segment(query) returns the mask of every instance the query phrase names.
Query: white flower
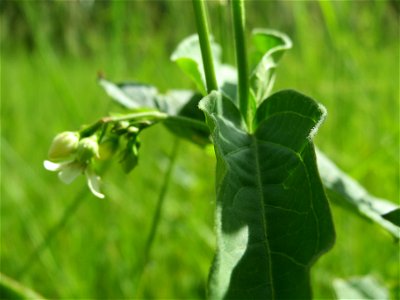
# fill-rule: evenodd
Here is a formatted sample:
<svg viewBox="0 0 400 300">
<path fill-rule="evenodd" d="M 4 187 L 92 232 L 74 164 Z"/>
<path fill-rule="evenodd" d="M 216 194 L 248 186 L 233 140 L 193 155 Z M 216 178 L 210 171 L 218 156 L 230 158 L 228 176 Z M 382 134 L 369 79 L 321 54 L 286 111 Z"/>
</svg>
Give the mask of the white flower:
<svg viewBox="0 0 400 300">
<path fill-rule="evenodd" d="M 90 190 L 96 197 L 101 198 L 106 197 L 100 191 L 100 177 L 96 175 L 88 163 L 81 163 L 75 160 L 71 161 L 67 161 L 59 163 L 55 163 L 47 160 L 44 161 L 44 166 L 47 170 L 52 171 L 58 172 L 58 177 L 59 175 L 60 180 L 67 184 L 69 184 L 81 174 L 85 174 L 87 181 L 88 186 Z"/>
<path fill-rule="evenodd" d="M 100 191 L 100 177 L 96 175 L 91 166 L 92 160 L 99 157 L 99 149 L 96 136 L 87 137 L 83 138 L 76 143 L 74 142 L 74 135 L 69 132 L 65 132 L 56 136 L 50 149 L 58 150 L 56 152 L 64 154 L 56 157 L 49 155 L 49 160 L 44 160 L 44 167 L 48 170 L 58 172 L 59 179 L 69 185 L 75 178 L 81 174 L 85 174 L 90 191 L 97 197 L 102 198 L 106 197 Z M 63 157 L 65 158 L 61 161 L 59 160 Z"/>
</svg>

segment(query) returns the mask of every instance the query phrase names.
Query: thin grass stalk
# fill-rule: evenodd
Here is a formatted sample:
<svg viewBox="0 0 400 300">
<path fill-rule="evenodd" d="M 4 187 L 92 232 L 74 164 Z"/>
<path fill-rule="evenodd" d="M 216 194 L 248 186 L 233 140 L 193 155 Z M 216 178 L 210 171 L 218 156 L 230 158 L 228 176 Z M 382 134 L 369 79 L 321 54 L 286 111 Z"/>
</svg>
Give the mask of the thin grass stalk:
<svg viewBox="0 0 400 300">
<path fill-rule="evenodd" d="M 137 284 L 136 293 L 138 293 L 142 277 L 149 262 L 152 248 L 153 248 L 154 242 L 159 226 L 162 214 L 162 210 L 170 183 L 172 172 L 174 168 L 179 148 L 179 139 L 175 138 L 171 152 L 169 156 L 169 162 L 159 194 L 156 206 L 154 213 L 150 230 L 145 244 L 143 258 L 139 267 L 139 271 L 136 282 Z"/>
<path fill-rule="evenodd" d="M 85 184 L 85 186 L 75 197 L 71 203 L 64 211 L 61 217 L 58 221 L 47 233 L 45 237 L 39 245 L 37 246 L 17 272 L 15 277 L 21 279 L 26 275 L 30 269 L 38 260 L 37 259 L 42 253 L 50 244 L 57 235 L 64 227 L 70 218 L 75 214 L 85 198 L 88 194 L 88 190 Z"/>
</svg>

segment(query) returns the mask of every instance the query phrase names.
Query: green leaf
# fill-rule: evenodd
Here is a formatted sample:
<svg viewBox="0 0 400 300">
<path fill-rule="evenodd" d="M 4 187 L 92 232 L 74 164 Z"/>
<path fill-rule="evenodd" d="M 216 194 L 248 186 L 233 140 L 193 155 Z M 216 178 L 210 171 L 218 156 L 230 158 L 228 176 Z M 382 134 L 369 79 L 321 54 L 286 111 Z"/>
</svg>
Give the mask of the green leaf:
<svg viewBox="0 0 400 300">
<path fill-rule="evenodd" d="M 309 272 L 313 263 L 332 246 L 334 239 L 334 230 L 328 203 L 317 171 L 314 151 L 311 138 L 324 116 L 325 111 L 311 99 L 294 91 L 282 91 L 271 96 L 258 108 L 255 124 L 256 131 L 251 134 L 246 131 L 238 109 L 220 93 L 214 92 L 200 101 L 200 108 L 206 113 L 206 119 L 211 131 L 217 158 L 217 180 L 216 184 L 217 200 L 216 217 L 217 249 L 209 280 L 210 299 L 311 299 L 310 277 Z"/>
<path fill-rule="evenodd" d="M 252 64 L 254 68 L 250 77 L 251 91 L 258 105 L 260 105 L 264 99 L 268 96 L 273 86 L 275 79 L 275 70 L 280 59 L 285 51 L 292 47 L 292 43 L 288 36 L 275 30 L 265 29 L 255 29 L 253 32 L 253 43 L 255 47 L 255 50 L 251 57 Z"/>
<path fill-rule="evenodd" d="M 370 276 L 364 276 L 366 277 L 354 278 L 346 280 L 342 279 L 334 279 L 333 286 L 338 300 L 345 299 L 377 299 L 375 300 L 389 299 L 389 294 L 388 290 L 377 281 L 374 277 Z"/>
<path fill-rule="evenodd" d="M 177 116 L 190 119 L 204 123 L 204 114 L 198 109 L 198 101 L 202 98 L 201 94 L 188 90 L 170 90 L 165 95 L 159 94 L 156 88 L 149 85 L 130 83 L 115 84 L 104 79 L 100 79 L 99 82 L 109 96 L 127 109 L 142 110 L 155 109 L 166 113 L 170 116 Z M 168 129 L 178 136 L 189 140 L 199 145 L 203 146 L 210 143 L 209 136 L 209 131 L 204 129 L 204 126 L 191 126 L 194 122 L 186 122 L 184 126 L 178 119 L 168 118 L 164 123 Z M 132 163 L 126 163 L 127 168 L 123 168 L 129 172 L 135 165 L 134 156 L 128 154 L 126 161 Z"/>
<path fill-rule="evenodd" d="M 398 208 L 394 210 L 382 215 L 383 218 L 391 222 L 399 227 L 400 227 L 400 208 Z"/>
<path fill-rule="evenodd" d="M 177 46 L 176 50 L 172 53 L 171 58 L 172 61 L 176 62 L 186 75 L 187 75 L 193 80 L 201 94 L 205 95 L 206 93 L 205 75 L 204 74 L 203 64 L 198 35 L 194 34 L 186 38 Z M 212 42 L 211 43 L 211 48 L 214 60 L 219 60 L 221 52 L 220 46 Z"/>
<path fill-rule="evenodd" d="M 200 94 L 187 90 L 171 90 L 164 96 L 163 100 L 165 111 L 171 116 L 178 116 L 203 123 L 205 122 L 204 114 L 202 112 L 198 107 L 198 103 L 202 97 Z M 180 137 L 191 141 L 201 146 L 204 146 L 210 143 L 210 134 L 208 129 L 204 126 L 198 127 L 194 126 L 190 126 L 190 123 L 184 125 L 178 120 L 173 118 L 169 118 L 164 121 L 164 124 L 171 132 Z"/>
<path fill-rule="evenodd" d="M 200 45 L 197 34 L 195 34 L 184 39 L 177 47 L 171 56 L 171 60 L 177 63 L 186 75 L 190 77 L 195 84 L 200 94 L 205 95 L 207 94 L 203 64 L 201 53 Z M 221 63 L 221 46 L 211 39 L 211 45 L 215 69 L 219 90 L 221 90 L 224 95 L 236 103 L 237 73 L 235 68 L 229 65 Z"/>
<path fill-rule="evenodd" d="M 146 108 L 158 108 L 157 98 L 158 92 L 156 88 L 150 85 L 135 83 L 123 83 L 115 84 L 102 78 L 100 78 L 98 82 L 104 89 L 109 96 L 124 107 L 129 109 Z"/>
<path fill-rule="evenodd" d="M 337 204 L 342 206 L 350 211 L 370 220 L 377 224 L 393 235 L 396 239 L 400 239 L 400 232 L 398 228 L 391 220 L 386 220 L 382 215 L 394 210 L 399 209 L 399 207 L 393 203 L 385 199 L 378 198 L 368 193 L 368 191 L 352 178 L 341 170 L 320 151 L 317 151 L 317 157 L 320 175 L 328 194 L 329 198 Z"/>
<path fill-rule="evenodd" d="M 20 300 L 27 299 L 45 299 L 45 298 L 32 290 L 24 286 L 20 283 L 1 273 L 0 274 L 0 298 L 3 299 L 12 300 L 10 299 L 16 300 L 16 299 Z"/>
</svg>

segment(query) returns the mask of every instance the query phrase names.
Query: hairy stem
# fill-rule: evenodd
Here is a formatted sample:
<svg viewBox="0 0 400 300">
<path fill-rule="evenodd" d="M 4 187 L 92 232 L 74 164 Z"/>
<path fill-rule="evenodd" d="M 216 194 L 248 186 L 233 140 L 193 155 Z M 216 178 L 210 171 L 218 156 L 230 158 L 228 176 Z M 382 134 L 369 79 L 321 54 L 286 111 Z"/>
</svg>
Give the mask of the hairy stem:
<svg viewBox="0 0 400 300">
<path fill-rule="evenodd" d="M 236 58 L 238 73 L 238 87 L 239 107 L 242 115 L 249 129 L 251 124 L 251 118 L 249 104 L 249 91 L 248 72 L 247 55 L 246 51 L 245 30 L 245 24 L 244 1 L 242 0 L 232 0 L 231 3 L 234 31 L 235 42 Z"/>
<path fill-rule="evenodd" d="M 192 0 L 193 5 L 194 9 L 196 23 L 200 44 L 205 75 L 207 90 L 208 94 L 213 90 L 217 90 L 218 88 L 214 67 L 211 48 L 207 18 L 204 2 L 203 0 Z"/>
</svg>

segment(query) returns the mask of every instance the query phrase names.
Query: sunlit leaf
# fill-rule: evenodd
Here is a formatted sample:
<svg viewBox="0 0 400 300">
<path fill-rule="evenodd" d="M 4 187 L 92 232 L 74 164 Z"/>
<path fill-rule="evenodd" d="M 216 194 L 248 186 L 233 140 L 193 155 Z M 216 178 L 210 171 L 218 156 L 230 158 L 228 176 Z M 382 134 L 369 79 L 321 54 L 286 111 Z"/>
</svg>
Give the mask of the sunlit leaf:
<svg viewBox="0 0 400 300">
<path fill-rule="evenodd" d="M 395 238 L 400 239 L 400 231 L 399 229 L 392 220 L 388 220 L 381 216 L 399 208 L 398 206 L 391 202 L 385 199 L 378 198 L 368 193 L 368 191 L 356 181 L 337 167 L 334 163 L 325 156 L 321 151 L 317 151 L 317 157 L 319 170 L 321 178 L 328 193 L 329 198 L 337 204 L 349 209 L 350 211 L 368 219 L 377 224 L 392 234 Z"/>
<path fill-rule="evenodd" d="M 122 83 L 116 84 L 102 78 L 100 78 L 98 82 L 104 89 L 109 96 L 124 107 L 129 109 L 144 108 L 142 107 L 151 108 L 158 108 L 158 105 L 156 99 L 158 92 L 156 88 L 150 85 L 135 83 Z"/>
<path fill-rule="evenodd" d="M 285 51 L 292 47 L 292 43 L 288 36 L 280 32 L 269 29 L 255 29 L 253 32 L 253 43 L 255 47 L 255 51 L 252 53 L 251 60 L 254 67 L 250 79 L 251 87 L 251 91 L 258 105 L 260 105 L 265 98 L 269 95 L 273 86 L 275 79 L 275 70 L 280 59 Z"/>
<path fill-rule="evenodd" d="M 206 88 L 205 77 L 203 67 L 203 62 L 200 47 L 198 36 L 197 34 L 190 36 L 186 38 L 178 45 L 176 49 L 171 56 L 171 60 L 177 63 L 180 68 L 184 71 L 186 75 L 190 77 L 194 82 L 196 86 L 200 93 L 204 95 L 206 94 Z M 221 49 L 219 45 L 212 43 L 212 51 L 214 60 L 219 60 Z"/>
<path fill-rule="evenodd" d="M 378 300 L 389 299 L 389 294 L 388 290 L 377 281 L 374 277 L 370 276 L 363 277 L 357 278 L 352 278 L 347 280 L 341 279 L 335 279 L 333 283 L 334 290 L 338 300 L 357 299 L 365 299 Z"/>
<path fill-rule="evenodd" d="M 191 78 L 196 85 L 199 92 L 203 95 L 207 95 L 206 88 L 205 77 L 199 41 L 197 35 L 191 35 L 181 42 L 171 56 L 171 60 L 177 63 L 179 67 L 183 70 L 185 74 Z M 221 90 L 224 95 L 236 103 L 236 92 L 237 72 L 235 68 L 226 64 L 222 64 L 221 59 L 221 46 L 213 41 L 211 36 L 211 45 L 214 67 L 219 90 Z"/>
<path fill-rule="evenodd" d="M 205 112 L 207 121 L 211 130 L 217 158 L 217 212 L 216 216 L 217 250 L 210 275 L 209 292 L 212 299 L 311 299 L 310 268 L 319 256 L 332 246 L 334 239 L 334 230 L 328 203 L 317 171 L 314 151 L 311 138 L 324 115 L 324 110 L 311 99 L 294 91 L 282 91 L 269 97 L 258 110 L 255 122 L 255 131 L 252 135 L 246 131 L 237 108 L 220 93 L 214 92 L 200 102 L 201 109 Z"/>
</svg>

